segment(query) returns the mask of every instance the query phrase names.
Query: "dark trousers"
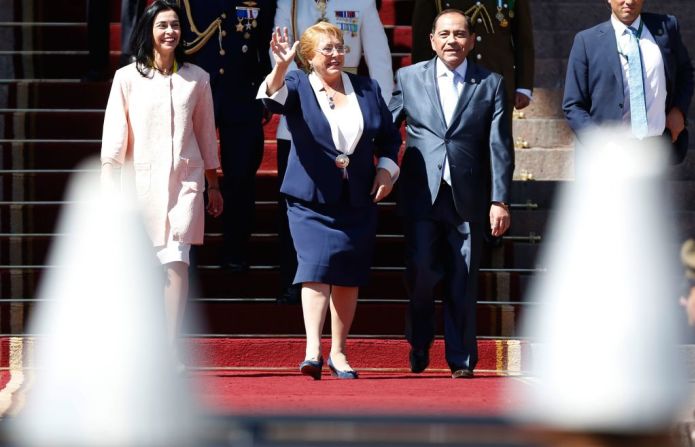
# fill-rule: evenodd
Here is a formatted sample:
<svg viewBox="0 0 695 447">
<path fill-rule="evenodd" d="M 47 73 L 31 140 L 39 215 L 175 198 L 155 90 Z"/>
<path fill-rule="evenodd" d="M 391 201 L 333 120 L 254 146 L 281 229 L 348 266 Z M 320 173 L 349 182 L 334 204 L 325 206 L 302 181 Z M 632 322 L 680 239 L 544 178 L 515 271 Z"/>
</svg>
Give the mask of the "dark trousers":
<svg viewBox="0 0 695 447">
<path fill-rule="evenodd" d="M 223 173 L 221 187 L 224 203 L 224 211 L 222 217 L 224 240 L 222 258 L 223 263 L 241 263 L 248 262 L 248 245 L 254 221 L 255 205 L 255 177 L 263 157 L 264 135 L 260 118 L 257 122 L 228 124 L 219 126 L 219 133 L 221 152 L 221 162 Z"/>
<path fill-rule="evenodd" d="M 292 284 L 297 270 L 297 255 L 289 228 L 287 212 L 287 202 L 281 194 L 278 201 L 279 205 L 278 227 L 280 247 L 280 289 L 281 293 Z M 280 184 L 282 184 L 286 171 L 291 144 L 290 140 L 277 139 L 277 156 L 278 178 Z"/>
<path fill-rule="evenodd" d="M 120 61 L 121 66 L 130 63 L 130 58 L 133 54 L 134 49 L 131 46 L 131 38 L 137 24 L 138 20 L 143 13 L 146 5 L 146 0 L 121 0 L 121 49 L 122 53 Z"/>
<path fill-rule="evenodd" d="M 434 287 L 443 280 L 444 324 L 446 360 L 452 370 L 463 368 L 474 369 L 477 362 L 476 319 L 477 279 L 482 243 L 483 224 L 476 222 L 464 222 L 455 210 L 451 188 L 447 185 L 442 184 L 430 216 L 422 219 L 405 219 L 406 263 L 406 285 L 410 300 L 406 323 L 406 338 L 414 349 L 428 349 L 434 339 L 435 319 Z"/>
<path fill-rule="evenodd" d="M 100 71 L 106 71 L 109 67 L 109 33 L 111 2 L 107 0 L 87 0 L 87 19 L 89 62 L 89 69 Z M 123 54 L 121 58 L 121 66 L 129 63 L 128 58 L 132 53 L 130 46 L 130 39 L 139 18 L 142 14 L 146 4 L 146 0 L 121 0 L 121 50 Z"/>
<path fill-rule="evenodd" d="M 89 69 L 100 71 L 104 71 L 108 69 L 109 50 L 109 1 L 105 0 L 87 0 L 87 43 L 89 54 Z"/>
</svg>

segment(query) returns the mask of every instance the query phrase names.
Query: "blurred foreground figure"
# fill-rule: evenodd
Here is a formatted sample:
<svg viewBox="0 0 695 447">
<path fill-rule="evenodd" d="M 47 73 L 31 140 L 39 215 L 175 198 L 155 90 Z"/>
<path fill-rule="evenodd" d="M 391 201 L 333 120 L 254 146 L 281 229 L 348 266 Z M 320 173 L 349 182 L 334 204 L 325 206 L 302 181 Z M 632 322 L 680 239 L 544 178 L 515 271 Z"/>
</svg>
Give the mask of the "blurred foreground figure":
<svg viewBox="0 0 695 447">
<path fill-rule="evenodd" d="M 685 370 L 678 353 L 679 331 L 677 306 L 672 303 L 679 270 L 670 251 L 677 245 L 669 219 L 672 214 L 663 190 L 662 177 L 668 164 L 668 151 L 662 146 L 644 141 L 625 145 L 626 136 L 620 131 L 608 129 L 581 136 L 586 145 L 578 155 L 578 166 L 585 173 L 558 197 L 559 211 L 554 221 L 544 263 L 554 267 L 546 276 L 540 277 L 531 293 L 531 300 L 539 304 L 524 320 L 524 335 L 533 339 L 533 372 L 539 383 L 528 391 L 527 406 L 519 413 L 524 418 L 558 431 L 645 436 L 666 431 L 687 397 Z"/>
<path fill-rule="evenodd" d="M 685 278 L 686 284 L 681 297 L 681 305 L 686 308 L 689 326 L 695 326 L 695 239 L 688 239 L 683 245 L 681 249 L 681 259 L 685 269 Z"/>
<path fill-rule="evenodd" d="M 177 375 L 169 349 L 163 306 L 163 275 L 132 199 L 126 200 L 115 192 L 100 193 L 99 177 L 85 174 L 73 184 L 67 199 L 77 203 L 64 211 L 57 232 L 66 235 L 56 239 L 48 264 L 57 267 L 47 271 L 36 298 L 46 300 L 34 313 L 28 333 L 41 335 L 36 342 L 36 380 L 29 392 L 25 408 L 12 423 L 11 432 L 17 444 L 32 446 L 175 446 L 192 444 L 193 405 L 183 382 Z"/>
</svg>

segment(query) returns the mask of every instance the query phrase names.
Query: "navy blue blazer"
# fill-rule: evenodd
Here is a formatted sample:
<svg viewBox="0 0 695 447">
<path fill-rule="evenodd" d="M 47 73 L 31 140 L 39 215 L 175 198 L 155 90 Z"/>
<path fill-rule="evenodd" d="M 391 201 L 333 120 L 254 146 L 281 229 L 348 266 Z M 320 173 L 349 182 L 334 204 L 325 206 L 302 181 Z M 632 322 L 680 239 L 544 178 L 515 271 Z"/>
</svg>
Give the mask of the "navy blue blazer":
<svg viewBox="0 0 695 447">
<path fill-rule="evenodd" d="M 330 204 L 340 201 L 343 188 L 343 172 L 335 164 L 335 157 L 340 154 L 334 144 L 329 123 L 320 106 L 312 88 L 307 74 L 299 70 L 288 72 L 285 78 L 285 83 L 288 89 L 288 96 L 284 106 L 268 98 L 263 100 L 266 107 L 274 113 L 285 114 L 293 142 L 289 156 L 286 173 L 280 189 L 282 193 L 304 201 Z M 363 206 L 373 202 L 370 194 L 376 171 L 374 157 L 387 157 L 396 162 L 401 141 L 400 133 L 392 123 L 391 116 L 375 79 L 349 74 L 363 117 L 364 129 L 347 168 L 351 206 Z"/>
<path fill-rule="evenodd" d="M 569 58 L 563 102 L 563 109 L 570 126 L 576 133 L 590 126 L 622 122 L 624 103 L 622 68 L 614 31 L 610 20 L 576 34 Z M 648 13 L 642 13 L 641 18 L 660 49 L 664 63 L 667 89 L 666 112 L 677 106 L 687 116 L 693 92 L 693 68 L 687 50 L 682 41 L 677 21 L 674 16 Z M 684 158 L 687 148 L 687 131 L 684 131 L 676 142 L 677 150 Z"/>
</svg>

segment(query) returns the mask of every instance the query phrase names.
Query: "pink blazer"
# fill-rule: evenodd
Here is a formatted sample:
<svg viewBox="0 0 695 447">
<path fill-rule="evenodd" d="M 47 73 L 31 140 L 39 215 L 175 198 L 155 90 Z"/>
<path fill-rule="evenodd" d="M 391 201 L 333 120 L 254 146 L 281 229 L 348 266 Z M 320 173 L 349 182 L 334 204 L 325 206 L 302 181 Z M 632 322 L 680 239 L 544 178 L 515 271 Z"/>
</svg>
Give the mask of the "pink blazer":
<svg viewBox="0 0 695 447">
<path fill-rule="evenodd" d="M 105 114 L 101 153 L 101 161 L 124 166 L 123 172 L 132 172 L 134 180 L 134 188 L 147 230 L 154 246 L 165 245 L 167 238 L 190 244 L 202 244 L 204 232 L 204 169 L 218 169 L 219 163 L 212 97 L 208 74 L 198 66 L 186 62 L 174 75 L 164 76 L 155 71 L 152 78 L 142 77 L 133 63 L 120 69 L 115 74 Z"/>
</svg>

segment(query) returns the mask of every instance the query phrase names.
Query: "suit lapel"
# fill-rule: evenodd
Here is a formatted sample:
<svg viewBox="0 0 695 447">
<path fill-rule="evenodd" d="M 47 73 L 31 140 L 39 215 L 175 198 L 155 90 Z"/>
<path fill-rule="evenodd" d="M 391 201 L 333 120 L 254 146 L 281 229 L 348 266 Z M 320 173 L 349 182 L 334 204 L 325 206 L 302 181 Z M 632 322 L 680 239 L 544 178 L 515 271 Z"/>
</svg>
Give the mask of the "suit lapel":
<svg viewBox="0 0 695 447">
<path fill-rule="evenodd" d="M 308 76 L 306 74 L 301 85 L 302 104 L 311 104 L 303 110 L 304 118 L 310 125 L 309 127 L 317 142 L 329 150 L 337 153 L 333 139 L 330 125 L 320 106 L 318 99 L 315 94 Z"/>
<path fill-rule="evenodd" d="M 422 76 L 422 80 L 426 94 L 432 104 L 431 110 L 435 110 L 443 128 L 446 128 L 446 123 L 443 110 L 442 108 L 437 85 L 436 74 L 436 55 L 435 58 L 426 63 L 423 67 Z"/>
<path fill-rule="evenodd" d="M 598 48 L 602 55 L 598 60 L 604 60 L 609 63 L 619 89 L 621 97 L 624 90 L 623 77 L 623 71 L 618 53 L 618 47 L 614 29 L 610 20 L 603 23 L 598 29 L 598 39 L 599 43 Z"/>
<path fill-rule="evenodd" d="M 471 100 L 480 82 L 481 78 L 480 74 L 476 65 L 469 61 L 468 64 L 462 90 L 453 113 L 449 128 L 456 125 L 457 121 Z"/>
<path fill-rule="evenodd" d="M 649 31 L 660 50 L 663 62 L 665 72 L 667 88 L 670 90 L 671 85 L 670 80 L 672 79 L 671 66 L 668 62 L 669 60 L 669 55 L 665 53 L 670 47 L 668 33 L 664 22 L 657 17 L 647 13 L 640 15 L 643 21 L 645 26 Z"/>
</svg>

